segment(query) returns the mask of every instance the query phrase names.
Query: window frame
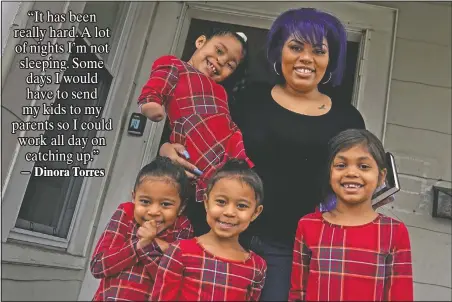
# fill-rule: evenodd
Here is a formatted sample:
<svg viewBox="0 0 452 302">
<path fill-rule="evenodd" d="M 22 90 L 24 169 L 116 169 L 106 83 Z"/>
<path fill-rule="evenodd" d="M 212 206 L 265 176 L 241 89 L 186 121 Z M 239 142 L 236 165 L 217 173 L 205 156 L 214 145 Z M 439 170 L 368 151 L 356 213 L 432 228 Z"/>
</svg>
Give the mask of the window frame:
<svg viewBox="0 0 452 302">
<path fill-rule="evenodd" d="M 2 215 L 2 246 L 24 244 L 43 247 L 43 248 L 74 255 L 83 256 L 86 251 L 86 244 L 78 245 L 73 242 L 85 242 L 90 232 L 85 231 L 81 232 L 77 227 L 81 224 L 90 224 L 94 215 L 87 204 L 93 200 L 99 201 L 99 196 L 103 196 L 102 189 L 106 182 L 106 179 L 97 180 L 90 178 L 85 178 L 81 187 L 77 202 L 72 218 L 70 227 L 66 238 L 62 238 L 15 227 L 24 196 L 31 175 L 21 175 L 19 171 L 26 170 L 30 171 L 34 165 L 34 162 L 26 162 L 24 156 L 26 152 L 35 152 L 39 151 L 39 146 L 29 147 L 31 146 L 21 147 L 16 142 L 16 147 L 2 191 L 2 212 L 9 215 Z M 123 100 L 115 100 L 115 92 L 121 87 L 121 80 L 120 71 L 129 37 L 133 27 L 137 24 L 136 17 L 139 12 L 140 4 L 131 2 L 126 5 L 127 10 L 120 10 L 121 18 L 123 18 L 122 27 L 112 36 L 120 39 L 111 43 L 117 46 L 112 54 L 106 61 L 107 69 L 113 78 L 105 104 L 102 117 L 109 118 L 112 110 L 113 104 Z M 110 151 L 115 147 L 111 141 L 103 150 L 104 158 L 97 158 L 88 165 L 89 168 L 108 168 Z M 71 1 L 66 3 L 62 10 L 54 12 L 83 12 L 86 2 Z M 96 137 L 107 136 L 106 131 L 97 131 Z M 14 255 L 5 254 L 2 260 L 15 259 Z M 66 43 L 74 39 L 58 39 L 58 43 Z M 70 54 L 66 53 L 58 58 L 67 60 Z M 93 182 L 98 183 L 97 190 L 93 190 Z M 78 24 L 65 23 L 61 26 L 69 26 Z M 36 2 L 34 8 L 38 10 L 40 3 Z M 28 19 L 27 15 L 22 13 L 23 18 Z M 11 66 L 9 72 L 18 66 Z M 59 86 L 58 84 L 53 87 L 55 91 Z M 19 9 L 31 9 L 25 6 Z M 23 21 L 25 25 L 29 22 Z M 20 135 L 25 136 L 26 132 Z M 56 58 L 57 54 L 52 56 Z M 36 131 L 37 135 L 41 133 Z"/>
<path fill-rule="evenodd" d="M 63 186 L 59 191 L 62 192 L 62 198 L 64 201 L 56 205 L 62 207 L 58 220 L 57 226 L 55 228 L 38 222 L 33 222 L 22 218 L 18 216 L 16 222 L 13 233 L 17 231 L 24 236 L 24 234 L 21 230 L 25 230 L 32 233 L 24 233 L 32 235 L 33 233 L 44 234 L 51 237 L 44 237 L 48 239 L 54 237 L 50 232 L 58 230 L 64 224 L 68 227 L 66 237 L 62 237 L 55 235 L 55 241 L 57 241 L 60 247 L 62 238 L 64 243 L 68 240 L 71 229 L 72 231 L 75 210 L 78 203 L 82 185 L 86 179 L 78 179 L 74 177 L 67 178 L 61 183 Z M 106 75 L 109 79 L 107 80 L 108 84 L 102 82 L 103 80 L 99 81 L 99 102 L 96 106 L 101 105 L 105 107 L 107 106 L 106 102 L 112 86 L 111 84 L 114 77 L 108 67 L 104 67 L 99 74 L 99 79 Z M 93 134 L 88 130 L 81 131 L 79 128 L 78 132 L 79 136 L 84 137 L 90 136 Z M 72 213 L 68 213 L 67 208 L 71 203 L 75 203 L 74 211 Z M 89 57 L 101 60 L 104 58 L 96 54 L 89 53 Z M 108 85 L 108 94 L 104 96 L 102 92 L 104 84 Z M 85 38 L 77 38 L 89 47 L 89 41 Z M 35 226 L 34 230 L 17 225 L 25 225 L 29 224 Z M 72 146 L 72 152 L 79 152 L 82 150 L 77 146 Z M 30 177 L 25 190 L 26 192 L 27 190 L 31 180 L 36 179 L 31 176 Z M 58 87 L 60 90 L 64 90 L 65 84 L 61 83 Z M 44 181 L 53 182 L 53 178 L 45 178 Z M 21 209 L 25 199 L 27 198 L 27 192 L 22 200 Z M 95 119 L 91 117 L 87 117 L 86 121 Z M 87 116 L 80 116 L 82 121 Z M 85 168 L 90 168 L 90 164 L 88 164 Z M 70 221 L 65 220 L 70 217 Z M 98 136 L 97 130 L 95 136 Z M 50 115 L 47 119 L 51 119 Z M 40 145 L 37 149 L 41 149 Z M 115 52 L 112 52 L 113 56 Z M 68 116 L 70 121 L 70 116 Z"/>
</svg>

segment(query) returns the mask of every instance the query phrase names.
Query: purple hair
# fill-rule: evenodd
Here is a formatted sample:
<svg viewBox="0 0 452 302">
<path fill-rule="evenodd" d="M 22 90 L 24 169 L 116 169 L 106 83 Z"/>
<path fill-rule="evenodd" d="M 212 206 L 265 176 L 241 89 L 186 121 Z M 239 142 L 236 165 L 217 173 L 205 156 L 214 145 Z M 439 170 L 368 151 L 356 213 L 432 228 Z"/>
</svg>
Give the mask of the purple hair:
<svg viewBox="0 0 452 302">
<path fill-rule="evenodd" d="M 284 44 L 289 37 L 293 36 L 297 39 L 308 44 L 317 45 L 322 43 L 324 36 L 326 39 L 329 47 L 329 63 L 324 77 L 329 77 L 328 73 L 331 72 L 331 82 L 334 87 L 341 83 L 345 67 L 347 40 L 346 30 L 340 20 L 330 14 L 311 8 L 301 8 L 299 9 L 291 9 L 281 14 L 274 22 L 268 34 L 267 41 L 267 57 L 269 62 L 272 66 L 276 63 L 276 68 L 280 67 L 282 49 Z M 279 81 L 286 82 L 280 71 Z"/>
</svg>

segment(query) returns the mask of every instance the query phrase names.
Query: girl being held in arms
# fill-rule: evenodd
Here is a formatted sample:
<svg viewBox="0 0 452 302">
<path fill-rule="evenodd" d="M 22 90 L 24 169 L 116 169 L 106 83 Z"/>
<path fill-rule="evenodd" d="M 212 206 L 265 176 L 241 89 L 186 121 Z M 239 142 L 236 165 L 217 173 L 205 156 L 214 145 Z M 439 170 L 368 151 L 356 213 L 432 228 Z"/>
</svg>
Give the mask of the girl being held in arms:
<svg viewBox="0 0 452 302">
<path fill-rule="evenodd" d="M 329 180 L 330 189 L 335 193 L 337 200 L 336 207 L 330 211 L 322 213 L 315 213 L 304 216 L 299 222 L 295 240 L 289 301 L 344 301 L 348 300 L 371 301 L 413 301 L 413 285 L 410 241 L 406 226 L 399 221 L 375 212 L 371 202 L 372 195 L 378 186 L 384 183 L 386 173 L 384 148 L 378 138 L 368 131 L 352 129 L 340 133 L 330 141 Z"/>
<path fill-rule="evenodd" d="M 196 50 L 188 62 L 183 61 L 174 56 L 167 55 L 159 58 L 153 64 L 149 80 L 144 86 L 138 100 L 143 115 L 156 122 L 162 120 L 166 111 L 171 129 L 170 142 L 182 145 L 188 153 L 184 154 L 185 158 L 190 160 L 192 171 L 198 175 L 196 190 L 196 201 L 202 202 L 208 180 L 217 168 L 229 158 L 245 159 L 250 167 L 254 166 L 245 154 L 241 133 L 231 118 L 228 103 L 228 96 L 224 87 L 217 83 L 233 83 L 235 78 L 239 78 L 244 69 L 247 52 L 246 36 L 242 33 L 236 33 L 228 31 L 214 32 L 210 37 L 202 35 L 195 42 Z"/>
<path fill-rule="evenodd" d="M 91 272 L 95 278 L 102 279 L 93 301 L 119 300 L 138 301 L 148 300 L 157 268 L 161 257 L 170 244 L 180 239 L 193 238 L 193 229 L 188 219 L 181 214 L 185 206 L 185 191 L 188 184 L 188 179 L 183 168 L 173 163 L 169 158 L 157 157 L 154 161 L 142 168 L 137 177 L 132 195 L 133 201 L 120 204 L 100 238 L 93 255 L 90 265 Z"/>
<path fill-rule="evenodd" d="M 256 219 L 263 209 L 261 202 L 263 195 L 263 187 L 262 182 L 255 172 L 250 169 L 244 161 L 230 160 L 221 167 L 210 180 L 204 202 L 207 214 L 207 221 L 211 229 L 207 234 L 188 240 L 183 240 L 170 246 L 162 259 L 158 268 L 151 300 L 160 301 L 258 301 L 264 284 L 266 272 L 266 263 L 262 258 L 253 252 L 244 249 L 239 243 L 239 235 L 248 228 L 249 224 Z"/>
</svg>

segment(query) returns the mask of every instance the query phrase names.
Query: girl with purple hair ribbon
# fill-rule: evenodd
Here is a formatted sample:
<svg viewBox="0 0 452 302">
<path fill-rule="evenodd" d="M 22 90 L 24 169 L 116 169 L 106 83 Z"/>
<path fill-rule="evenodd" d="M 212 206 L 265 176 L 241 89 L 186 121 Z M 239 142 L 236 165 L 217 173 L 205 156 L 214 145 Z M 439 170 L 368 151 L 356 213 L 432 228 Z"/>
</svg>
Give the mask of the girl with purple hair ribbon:
<svg viewBox="0 0 452 302">
<path fill-rule="evenodd" d="M 244 145 L 248 156 L 255 165 L 254 169 L 264 182 L 263 212 L 240 237 L 243 244 L 264 258 L 267 264 L 267 275 L 261 297 L 261 301 L 287 301 L 290 285 L 294 240 L 298 222 L 301 217 L 318 210 L 322 199 L 328 159 L 328 141 L 342 131 L 350 128 L 365 129 L 365 123 L 359 111 L 347 100 L 343 102 L 333 99 L 319 91 L 319 85 L 340 85 L 345 69 L 347 38 L 345 28 L 335 16 L 312 8 L 303 8 L 285 11 L 276 19 L 269 30 L 266 45 L 268 62 L 272 73 L 276 78 L 276 83 L 250 83 L 236 96 L 236 107 L 231 110 L 232 117 L 242 132 Z M 205 222 L 205 210 L 201 207 L 186 214 L 195 226 L 197 220 Z M 160 155 L 171 157 L 179 153 L 174 147 L 165 143 L 160 150 Z M 195 234 L 201 234 L 205 231 L 195 227 Z M 252 36 L 248 38 L 252 46 Z M 181 157 L 177 160 L 181 162 L 185 159 Z"/>
</svg>

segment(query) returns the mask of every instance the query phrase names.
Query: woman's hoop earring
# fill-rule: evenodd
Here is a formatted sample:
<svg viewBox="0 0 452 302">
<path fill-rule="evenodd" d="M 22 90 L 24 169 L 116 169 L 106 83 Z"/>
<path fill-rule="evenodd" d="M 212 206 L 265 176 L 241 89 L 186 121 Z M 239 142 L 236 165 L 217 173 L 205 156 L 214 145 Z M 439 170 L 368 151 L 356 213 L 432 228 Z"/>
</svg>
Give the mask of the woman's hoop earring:
<svg viewBox="0 0 452 302">
<path fill-rule="evenodd" d="M 277 75 L 281 75 L 277 72 L 276 67 L 276 62 L 274 62 L 274 70 Z"/>
<path fill-rule="evenodd" d="M 320 84 L 327 84 L 330 80 L 332 76 L 332 73 L 330 72 L 328 80 L 325 82 Z"/>
</svg>

